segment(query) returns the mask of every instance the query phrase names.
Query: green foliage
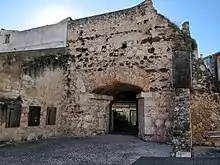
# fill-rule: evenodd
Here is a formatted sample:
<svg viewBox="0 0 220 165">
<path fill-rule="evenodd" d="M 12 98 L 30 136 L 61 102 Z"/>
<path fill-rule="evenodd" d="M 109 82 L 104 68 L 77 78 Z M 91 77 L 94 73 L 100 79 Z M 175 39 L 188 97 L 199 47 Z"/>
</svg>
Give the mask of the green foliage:
<svg viewBox="0 0 220 165">
<path fill-rule="evenodd" d="M 196 40 L 193 38 L 191 38 L 191 46 L 192 50 L 196 50 L 198 47 Z"/>
<path fill-rule="evenodd" d="M 171 23 L 170 25 L 171 29 L 172 27 L 175 32 L 180 31 L 180 28 L 178 27 L 179 26 L 174 23 Z"/>
</svg>

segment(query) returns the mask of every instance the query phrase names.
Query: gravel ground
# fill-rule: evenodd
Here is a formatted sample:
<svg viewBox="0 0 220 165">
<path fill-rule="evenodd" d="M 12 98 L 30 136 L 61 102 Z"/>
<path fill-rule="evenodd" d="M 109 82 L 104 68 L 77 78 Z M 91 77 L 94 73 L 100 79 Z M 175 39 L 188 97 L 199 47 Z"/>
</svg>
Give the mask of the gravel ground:
<svg viewBox="0 0 220 165">
<path fill-rule="evenodd" d="M 131 164 L 142 156 L 165 157 L 169 157 L 172 150 L 171 146 L 167 145 L 147 142 L 142 141 L 136 137 L 132 136 L 114 135 L 109 135 L 105 136 L 102 136 L 90 138 L 81 138 L 65 137 L 53 139 L 31 142 L 10 145 L 0 148 L 0 165 L 72 165 L 70 164 L 77 165 L 129 165 Z"/>
</svg>

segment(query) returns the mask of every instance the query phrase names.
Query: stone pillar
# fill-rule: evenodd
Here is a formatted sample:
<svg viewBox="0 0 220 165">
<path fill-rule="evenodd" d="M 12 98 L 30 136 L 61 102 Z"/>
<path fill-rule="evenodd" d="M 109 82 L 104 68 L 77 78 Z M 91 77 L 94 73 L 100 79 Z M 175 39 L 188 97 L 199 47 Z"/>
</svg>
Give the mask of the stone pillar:
<svg viewBox="0 0 220 165">
<path fill-rule="evenodd" d="M 174 110 L 173 119 L 170 130 L 171 132 L 171 138 L 173 146 L 173 152 L 172 156 L 179 157 L 191 157 L 192 139 L 191 135 L 190 116 L 190 94 L 191 80 L 193 76 L 192 74 L 192 70 L 194 58 L 192 58 L 192 40 L 190 36 L 190 31 L 189 22 L 187 21 L 188 22 L 184 22 L 182 26 L 182 30 L 184 34 L 184 39 L 185 43 L 184 44 L 185 48 L 181 50 L 177 47 L 177 51 L 174 51 L 173 66 L 174 83 L 175 95 Z"/>
<path fill-rule="evenodd" d="M 149 92 L 141 92 L 141 93 L 137 95 L 138 103 L 138 116 L 139 124 L 138 122 L 139 130 L 139 137 L 144 140 L 153 140 L 154 136 L 155 136 L 155 132 L 153 124 L 153 122 L 150 111 L 151 111 L 152 108 L 155 107 L 155 103 L 153 99 L 153 93 Z"/>
<path fill-rule="evenodd" d="M 174 108 L 174 113 L 173 120 L 171 128 L 172 141 L 173 147 L 173 155 L 171 156 L 180 157 L 191 157 L 192 139 L 191 134 L 190 115 L 190 89 L 184 88 L 186 89 L 176 89 L 175 103 Z"/>
</svg>

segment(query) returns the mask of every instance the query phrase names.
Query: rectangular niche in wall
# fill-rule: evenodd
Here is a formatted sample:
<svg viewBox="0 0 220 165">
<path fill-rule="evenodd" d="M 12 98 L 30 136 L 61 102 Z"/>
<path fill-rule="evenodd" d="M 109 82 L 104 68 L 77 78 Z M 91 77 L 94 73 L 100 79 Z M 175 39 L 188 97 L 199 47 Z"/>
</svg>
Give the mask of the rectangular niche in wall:
<svg viewBox="0 0 220 165">
<path fill-rule="evenodd" d="M 46 124 L 49 125 L 55 125 L 56 121 L 56 107 L 48 107 L 47 110 L 47 117 Z"/>
<path fill-rule="evenodd" d="M 15 127 L 19 127 L 20 125 L 21 109 L 21 105 L 17 104 L 13 105 L 8 105 L 7 108 L 6 124 L 6 128 Z"/>
<path fill-rule="evenodd" d="M 29 109 L 28 124 L 28 126 L 39 126 L 40 124 L 40 115 L 41 107 L 39 106 L 30 106 Z"/>
<path fill-rule="evenodd" d="M 10 39 L 11 35 L 10 34 L 6 34 L 5 37 L 4 44 L 9 44 L 10 43 Z"/>
</svg>

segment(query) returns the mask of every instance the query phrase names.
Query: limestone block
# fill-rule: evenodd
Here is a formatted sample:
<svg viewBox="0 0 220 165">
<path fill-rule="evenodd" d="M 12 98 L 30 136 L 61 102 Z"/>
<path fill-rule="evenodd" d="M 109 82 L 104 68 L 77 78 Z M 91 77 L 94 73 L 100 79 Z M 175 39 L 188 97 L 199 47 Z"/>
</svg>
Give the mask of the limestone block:
<svg viewBox="0 0 220 165">
<path fill-rule="evenodd" d="M 86 92 L 86 90 L 83 80 L 81 78 L 77 78 L 76 83 L 76 88 L 80 89 L 79 90 L 79 91 L 84 92 Z"/>
<path fill-rule="evenodd" d="M 138 93 L 136 98 L 138 99 L 139 98 L 147 98 L 145 99 L 153 98 L 153 93 L 151 92 L 141 92 L 139 95 Z"/>
<path fill-rule="evenodd" d="M 155 124 L 157 127 L 161 127 L 164 123 L 164 121 L 159 119 L 158 118 L 155 122 Z"/>
<path fill-rule="evenodd" d="M 82 124 L 82 128 L 86 129 L 90 129 L 91 128 L 91 124 L 93 124 L 88 122 L 83 122 Z M 81 123 L 80 125 L 77 127 L 80 127 Z"/>
<path fill-rule="evenodd" d="M 0 88 L 1 90 L 5 90 L 6 88 L 6 84 L 5 83 L 0 81 Z"/>
<path fill-rule="evenodd" d="M 148 100 L 147 98 L 144 102 L 145 107 L 155 107 L 156 106 L 156 102 L 153 100 Z"/>
<path fill-rule="evenodd" d="M 92 115 L 85 115 L 84 118 L 85 121 L 92 122 L 94 118 L 94 116 Z"/>
<path fill-rule="evenodd" d="M 127 56 L 128 57 L 133 57 L 134 55 L 133 51 L 128 51 Z"/>
<path fill-rule="evenodd" d="M 98 52 L 101 52 L 102 48 L 102 46 L 98 46 L 97 49 Z"/>
<path fill-rule="evenodd" d="M 130 41 L 128 43 L 127 41 L 127 46 L 130 47 L 134 44 L 132 43 L 134 42 Z"/>
<path fill-rule="evenodd" d="M 176 157 L 192 157 L 191 152 L 183 152 L 179 151 L 176 153 Z"/>
<path fill-rule="evenodd" d="M 23 81 L 32 81 L 32 78 L 31 77 L 27 75 L 23 75 L 22 78 Z"/>
<path fill-rule="evenodd" d="M 155 133 L 155 128 L 153 126 L 153 122 L 151 117 L 145 117 L 144 120 L 144 134 L 149 135 L 151 135 Z"/>
<path fill-rule="evenodd" d="M 136 53 L 136 56 L 142 56 L 146 54 L 144 51 L 140 50 L 139 49 Z"/>
<path fill-rule="evenodd" d="M 199 66 L 200 70 L 205 71 L 206 70 L 204 65 L 201 65 Z"/>
<path fill-rule="evenodd" d="M 94 52 L 96 50 L 92 47 L 90 47 L 89 50 L 90 52 Z"/>
<path fill-rule="evenodd" d="M 99 125 L 98 123 L 99 127 L 100 130 L 105 130 L 107 127 L 107 123 L 105 119 L 101 118 L 99 120 Z"/>
<path fill-rule="evenodd" d="M 165 126 L 168 128 L 171 124 L 171 122 L 167 120 L 165 123 Z"/>
</svg>

